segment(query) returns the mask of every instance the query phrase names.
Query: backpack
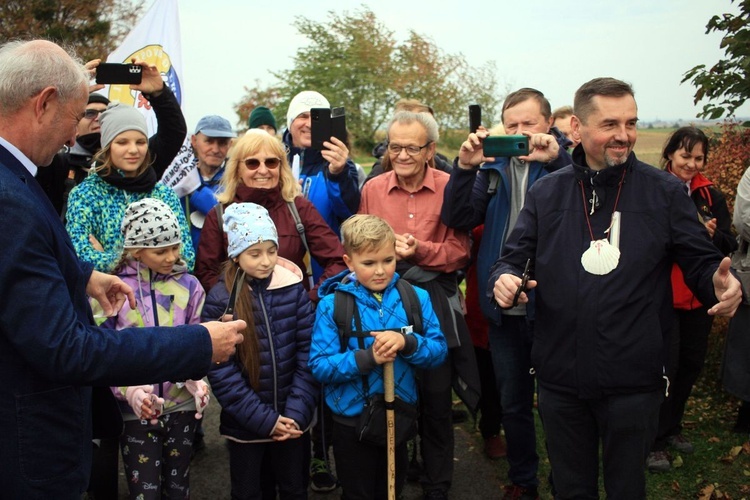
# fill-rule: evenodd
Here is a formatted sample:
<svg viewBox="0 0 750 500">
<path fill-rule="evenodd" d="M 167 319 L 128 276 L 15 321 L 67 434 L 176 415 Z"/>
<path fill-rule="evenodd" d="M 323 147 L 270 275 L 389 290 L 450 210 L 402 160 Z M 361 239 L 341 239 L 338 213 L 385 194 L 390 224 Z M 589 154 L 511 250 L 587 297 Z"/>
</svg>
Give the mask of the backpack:
<svg viewBox="0 0 750 500">
<path fill-rule="evenodd" d="M 363 331 L 359 311 L 356 306 L 354 296 L 351 294 L 337 289 L 335 292 L 333 316 L 338 329 L 340 344 L 340 352 L 346 352 L 350 336 L 359 338 L 360 348 L 364 348 L 364 339 L 370 336 L 370 331 Z M 407 321 L 412 328 L 414 333 L 422 334 L 423 328 L 421 304 L 413 286 L 404 279 L 399 279 L 395 285 L 406 313 Z M 356 325 L 356 331 L 352 331 L 352 319 Z"/>
</svg>

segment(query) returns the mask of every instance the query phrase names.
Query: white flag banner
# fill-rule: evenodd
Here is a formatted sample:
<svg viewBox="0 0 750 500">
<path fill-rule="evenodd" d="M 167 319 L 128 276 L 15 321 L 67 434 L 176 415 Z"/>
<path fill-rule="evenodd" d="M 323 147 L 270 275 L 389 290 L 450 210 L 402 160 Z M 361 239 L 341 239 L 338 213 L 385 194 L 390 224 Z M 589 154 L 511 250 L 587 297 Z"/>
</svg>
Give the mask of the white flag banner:
<svg viewBox="0 0 750 500">
<path fill-rule="evenodd" d="M 117 49 L 108 56 L 107 62 L 116 63 L 130 63 L 133 58 L 155 65 L 160 72 L 165 82 L 174 93 L 179 103 L 183 105 L 181 43 L 179 23 L 178 0 L 154 0 L 154 3 Z M 111 100 L 134 106 L 146 116 L 150 136 L 157 130 L 156 118 L 149 103 L 138 91 L 131 90 L 128 85 L 110 85 L 101 92 Z"/>
<path fill-rule="evenodd" d="M 163 174 L 161 182 L 165 184 L 174 190 L 177 196 L 181 198 L 191 193 L 201 185 L 201 181 L 199 172 L 197 168 L 197 157 L 194 155 L 189 136 L 188 136 L 173 161 Z"/>
</svg>

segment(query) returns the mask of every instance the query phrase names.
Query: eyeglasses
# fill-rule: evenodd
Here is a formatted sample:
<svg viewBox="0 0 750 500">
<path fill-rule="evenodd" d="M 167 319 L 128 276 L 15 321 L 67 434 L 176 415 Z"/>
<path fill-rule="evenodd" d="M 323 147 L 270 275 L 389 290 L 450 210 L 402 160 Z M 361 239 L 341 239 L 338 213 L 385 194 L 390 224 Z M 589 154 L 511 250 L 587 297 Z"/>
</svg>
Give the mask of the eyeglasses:
<svg viewBox="0 0 750 500">
<path fill-rule="evenodd" d="M 399 155 L 402 150 L 406 150 L 407 154 L 411 156 L 415 156 L 420 154 L 421 150 L 429 146 L 433 141 L 428 141 L 425 145 L 421 146 L 404 146 L 397 144 L 393 143 L 389 143 L 387 147 L 389 153 L 393 155 Z"/>
<path fill-rule="evenodd" d="M 244 160 L 245 166 L 250 170 L 257 170 L 262 163 L 269 169 L 275 169 L 279 167 L 281 163 L 281 159 L 273 157 L 260 160 L 256 158 L 248 158 Z"/>
<path fill-rule="evenodd" d="M 91 120 L 95 118 L 101 113 L 105 110 L 90 109 L 86 109 L 83 117 Z"/>
</svg>

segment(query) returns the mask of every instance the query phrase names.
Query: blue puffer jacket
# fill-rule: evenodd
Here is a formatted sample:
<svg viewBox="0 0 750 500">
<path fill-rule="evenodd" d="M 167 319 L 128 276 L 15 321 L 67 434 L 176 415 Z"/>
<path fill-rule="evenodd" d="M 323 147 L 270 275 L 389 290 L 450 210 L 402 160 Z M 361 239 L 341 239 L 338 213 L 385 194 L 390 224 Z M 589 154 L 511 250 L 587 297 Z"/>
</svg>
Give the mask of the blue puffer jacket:
<svg viewBox="0 0 750 500">
<path fill-rule="evenodd" d="M 363 411 L 365 400 L 362 377 L 367 376 L 369 384 L 369 396 L 384 393 L 382 365 L 376 365 L 371 349 L 374 339 L 370 338 L 364 340 L 365 350 L 359 349 L 359 340 L 355 337 L 349 338 L 348 349 L 342 353 L 338 330 L 334 318 L 334 292 L 338 289 L 353 295 L 360 314 L 363 331 L 399 330 L 408 324 L 405 311 L 394 283 L 399 279 L 397 272 L 383 293 L 382 302 L 378 301 L 371 292 L 354 280 L 342 283 L 343 278 L 352 275 L 346 271 L 325 281 L 318 292 L 322 300 L 318 303 L 310 353 L 310 366 L 316 379 L 325 384 L 325 396 L 327 404 L 335 415 L 346 417 L 355 417 Z M 394 363 L 395 395 L 405 401 L 414 405 L 417 401 L 417 391 L 414 368 L 430 369 L 439 366 L 447 357 L 447 345 L 426 290 L 414 287 L 421 304 L 424 330 L 421 335 L 415 335 L 416 347 L 409 355 L 399 354 Z"/>
<path fill-rule="evenodd" d="M 495 162 L 483 164 L 478 170 L 459 169 L 455 161 L 450 180 L 445 189 L 444 202 L 441 213 L 441 220 L 449 227 L 470 231 L 481 224 L 486 225 L 477 255 L 476 269 L 480 290 L 483 290 L 489 276 L 490 268 L 500 256 L 508 227 L 510 213 L 511 191 L 508 169 L 511 158 L 498 158 Z M 566 148 L 571 142 L 554 127 L 549 131 L 556 139 L 561 149 L 558 158 L 549 163 L 532 162 L 528 164 L 527 192 L 540 177 L 570 164 L 572 160 Z M 485 293 L 479 293 L 479 301 L 482 312 L 488 320 L 496 325 L 501 324 L 501 310 Z M 499 181 L 495 192 L 488 192 L 491 178 L 499 174 Z M 534 318 L 533 296 L 530 296 L 531 301 L 527 306 L 526 311 L 530 319 Z"/>
<path fill-rule="evenodd" d="M 313 314 L 312 304 L 302 284 L 302 272 L 296 265 L 281 257 L 270 278 L 249 281 L 252 292 L 255 329 L 260 353 L 259 391 L 255 391 L 250 385 L 246 371 L 237 357 L 214 367 L 208 374 L 212 390 L 222 408 L 220 419 L 220 432 L 222 436 L 241 442 L 268 441 L 280 415 L 294 419 L 303 431 L 310 426 L 320 390 L 308 367 L 308 360 Z M 203 321 L 214 320 L 221 317 L 230 298 L 224 282 L 220 280 L 211 290 L 207 298 L 202 315 Z"/>
<path fill-rule="evenodd" d="M 334 176 L 328 172 L 328 164 L 319 151 L 311 148 L 298 148 L 293 146 L 291 135 L 287 129 L 282 138 L 288 150 L 288 161 L 291 166 L 295 153 L 300 155 L 300 178 L 302 182 L 303 194 L 310 200 L 321 215 L 335 233 L 340 236 L 339 229 L 341 222 L 357 212 L 360 201 L 359 181 L 356 167 L 351 159 L 347 159 L 346 168 L 340 173 Z M 316 281 L 319 274 L 315 274 Z"/>
</svg>

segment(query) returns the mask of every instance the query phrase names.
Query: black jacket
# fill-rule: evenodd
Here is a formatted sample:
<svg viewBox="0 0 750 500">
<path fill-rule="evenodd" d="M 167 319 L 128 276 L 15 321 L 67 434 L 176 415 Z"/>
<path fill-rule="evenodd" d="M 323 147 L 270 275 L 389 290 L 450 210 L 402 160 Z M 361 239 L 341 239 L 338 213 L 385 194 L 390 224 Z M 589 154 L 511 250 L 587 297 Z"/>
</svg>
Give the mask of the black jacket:
<svg viewBox="0 0 750 500">
<path fill-rule="evenodd" d="M 607 168 L 596 174 L 586 166 L 583 148 L 579 145 L 573 153 L 573 164 L 538 180 L 529 191 L 525 205 L 498 261 L 492 269 L 487 294 L 501 273 L 510 273 L 520 276 L 529 257 L 534 263 L 533 278 L 539 282 L 536 288 L 536 321 L 531 359 L 540 384 L 550 389 L 571 393 L 583 398 L 596 398 L 611 394 L 635 393 L 663 389 L 663 337 L 671 323 L 672 307 L 670 276 L 673 262 L 677 262 L 684 272 L 686 283 L 694 290 L 700 301 L 709 307 L 716 303 L 711 279 L 723 256 L 712 243 L 695 214 L 695 205 L 685 193 L 684 185 L 672 175 L 638 161 L 632 153 L 624 165 Z M 591 186 L 591 177 L 600 197 L 600 207 L 588 217 L 595 240 L 603 238 L 610 223 L 624 169 L 625 173 L 617 208 L 621 213 L 620 258 L 616 269 L 605 275 L 590 274 L 582 268 L 581 255 L 590 246 L 591 238 L 586 215 L 590 210 Z"/>
</svg>

